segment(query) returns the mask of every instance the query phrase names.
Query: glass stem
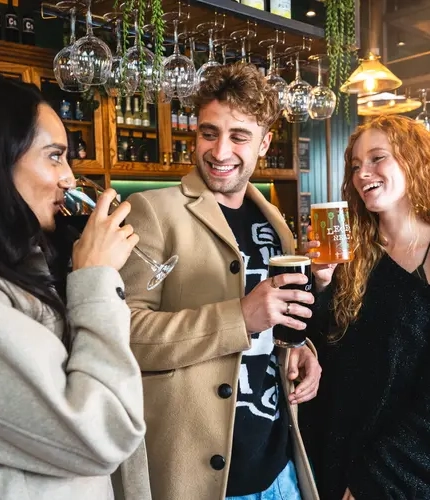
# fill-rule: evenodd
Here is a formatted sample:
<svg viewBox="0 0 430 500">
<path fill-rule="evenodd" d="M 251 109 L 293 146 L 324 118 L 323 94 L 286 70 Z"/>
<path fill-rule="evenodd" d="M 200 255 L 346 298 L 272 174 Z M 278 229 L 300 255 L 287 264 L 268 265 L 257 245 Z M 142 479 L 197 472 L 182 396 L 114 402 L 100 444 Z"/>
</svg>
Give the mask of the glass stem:
<svg viewBox="0 0 430 500">
<path fill-rule="evenodd" d="M 243 37 L 241 40 L 241 61 L 242 63 L 246 63 L 246 39 Z"/>
<path fill-rule="evenodd" d="M 318 77 L 317 86 L 321 87 L 323 86 L 322 75 L 322 62 L 320 57 L 318 60 Z"/>
<path fill-rule="evenodd" d="M 73 45 L 76 41 L 75 31 L 76 17 L 76 7 L 72 7 L 70 11 L 70 45 Z"/>
<path fill-rule="evenodd" d="M 209 51 L 208 62 L 212 62 L 215 61 L 214 49 L 213 44 L 213 31 L 211 28 L 209 31 Z"/>
<path fill-rule="evenodd" d="M 268 71 L 268 75 L 270 75 L 274 74 L 275 70 L 274 65 L 274 46 L 272 45 L 268 47 L 269 52 L 268 53 L 269 66 Z"/>
<path fill-rule="evenodd" d="M 91 6 L 91 1 L 89 1 L 86 15 L 86 34 L 89 35 L 93 35 L 92 21 Z"/>
<path fill-rule="evenodd" d="M 227 55 L 226 54 L 227 46 L 226 44 L 222 44 L 221 48 L 223 64 L 224 65 L 228 64 L 227 63 L 227 58 L 226 60 Z"/>
<path fill-rule="evenodd" d="M 173 22 L 174 26 L 174 48 L 173 53 L 176 55 L 180 55 L 179 47 L 178 32 L 178 21 L 176 18 Z"/>
<path fill-rule="evenodd" d="M 299 59 L 299 54 L 297 54 L 296 59 L 296 74 L 295 79 L 298 80 L 296 81 L 301 80 L 300 70 Z"/>
<path fill-rule="evenodd" d="M 122 52 L 121 41 L 121 21 L 118 17 L 115 22 L 116 39 L 117 41 L 116 50 L 116 54 L 117 56 L 121 56 Z"/>
<path fill-rule="evenodd" d="M 152 270 L 156 272 L 160 271 L 162 266 L 148 256 L 137 247 L 134 247 L 133 250 L 136 254 L 150 266 Z"/>
</svg>

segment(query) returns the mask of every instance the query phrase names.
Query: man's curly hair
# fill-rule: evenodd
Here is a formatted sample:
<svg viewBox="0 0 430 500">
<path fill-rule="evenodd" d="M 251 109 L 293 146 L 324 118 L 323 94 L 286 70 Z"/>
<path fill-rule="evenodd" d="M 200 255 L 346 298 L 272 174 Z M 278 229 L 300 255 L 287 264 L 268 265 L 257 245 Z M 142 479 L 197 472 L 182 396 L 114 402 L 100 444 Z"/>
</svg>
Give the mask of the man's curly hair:
<svg viewBox="0 0 430 500">
<path fill-rule="evenodd" d="M 237 62 L 233 64 L 222 66 L 215 66 L 208 71 L 205 79 L 200 85 L 194 99 L 194 103 L 198 112 L 204 106 L 215 100 L 227 104 L 245 114 L 255 117 L 258 124 L 268 130 L 277 119 L 280 112 L 278 93 L 272 90 L 256 67 L 252 64 Z"/>
</svg>

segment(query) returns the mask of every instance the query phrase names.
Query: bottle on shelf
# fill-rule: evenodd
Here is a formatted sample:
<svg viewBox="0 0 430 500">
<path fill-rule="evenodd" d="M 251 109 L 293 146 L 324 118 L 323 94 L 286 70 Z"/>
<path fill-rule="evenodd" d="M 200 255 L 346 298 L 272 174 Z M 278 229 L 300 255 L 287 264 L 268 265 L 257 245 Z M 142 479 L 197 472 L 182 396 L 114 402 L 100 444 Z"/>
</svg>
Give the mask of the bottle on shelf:
<svg viewBox="0 0 430 500">
<path fill-rule="evenodd" d="M 285 157 L 282 151 L 282 147 L 279 151 L 277 158 L 277 168 L 280 169 L 285 169 L 286 167 L 285 161 Z"/>
<path fill-rule="evenodd" d="M 197 117 L 195 113 L 194 108 L 192 108 L 189 117 L 189 127 L 188 125 L 189 131 L 196 132 L 197 130 Z"/>
<path fill-rule="evenodd" d="M 121 148 L 124 161 L 128 160 L 128 149 L 129 145 L 128 141 L 128 137 L 124 136 L 122 136 L 121 138 L 120 136 L 121 142 Z"/>
<path fill-rule="evenodd" d="M 291 0 L 270 0 L 270 4 L 269 9 L 271 13 L 287 18 L 291 19 Z"/>
<path fill-rule="evenodd" d="M 123 147 L 123 138 L 120 136 L 118 136 L 117 141 L 117 157 L 118 161 L 125 161 L 125 153 Z"/>
<path fill-rule="evenodd" d="M 80 131 L 78 132 L 77 149 L 77 157 L 80 159 L 85 159 L 87 156 L 87 146 L 82 136 L 82 132 Z"/>
<path fill-rule="evenodd" d="M 83 114 L 81 103 L 80 101 L 76 101 L 75 108 L 75 119 L 79 121 L 82 121 L 84 117 L 84 112 Z"/>
<path fill-rule="evenodd" d="M 5 40 L 10 42 L 19 43 L 20 36 L 19 29 L 19 22 L 17 13 L 13 6 L 13 0 L 8 0 L 8 4 L 7 8 L 5 12 L 5 21 L 4 34 Z"/>
<path fill-rule="evenodd" d="M 119 99 L 117 99 L 116 108 L 116 122 L 119 126 L 120 125 L 124 124 L 124 113 L 123 115 L 121 104 Z"/>
<path fill-rule="evenodd" d="M 130 135 L 128 142 L 128 159 L 133 162 L 137 161 L 137 149 L 134 140 L 133 136 Z"/>
<path fill-rule="evenodd" d="M 22 18 L 21 29 L 22 33 L 21 34 L 22 39 L 22 43 L 26 45 L 35 45 L 35 23 L 34 16 L 29 8 L 27 12 L 23 14 Z"/>
<path fill-rule="evenodd" d="M 72 111 L 71 104 L 68 100 L 63 99 L 60 104 L 60 117 L 63 119 L 72 119 Z"/>
<path fill-rule="evenodd" d="M 186 112 L 182 106 L 181 106 L 179 111 L 178 118 L 178 129 L 181 131 L 188 131 L 188 116 Z"/>
<path fill-rule="evenodd" d="M 141 157 L 143 162 L 150 162 L 150 158 L 148 149 L 148 145 L 146 140 L 144 140 L 141 146 Z"/>
<path fill-rule="evenodd" d="M 126 98 L 126 110 L 124 116 L 124 121 L 126 125 L 133 125 L 133 116 L 131 108 L 131 98 L 132 97 L 128 96 Z"/>
<path fill-rule="evenodd" d="M 190 158 L 190 154 L 188 148 L 187 141 L 183 140 L 181 142 L 180 163 L 191 163 Z"/>
<path fill-rule="evenodd" d="M 171 114 L 171 122 L 172 130 L 178 130 L 178 116 L 176 108 L 175 109 L 174 105 L 172 101 Z"/>
<path fill-rule="evenodd" d="M 147 103 L 147 101 L 144 97 L 143 103 L 142 120 L 142 126 L 145 127 L 150 127 L 150 116 Z"/>
<path fill-rule="evenodd" d="M 308 218 L 308 214 L 302 214 L 300 218 L 300 234 L 301 244 L 304 245 L 307 241 L 307 236 Z"/>
<path fill-rule="evenodd" d="M 142 114 L 140 110 L 139 99 L 138 97 L 134 97 L 134 106 L 133 123 L 134 125 L 139 127 L 143 125 Z"/>
<path fill-rule="evenodd" d="M 241 0 L 241 4 L 245 5 L 261 10 L 265 10 L 265 1 L 263 0 Z"/>
</svg>

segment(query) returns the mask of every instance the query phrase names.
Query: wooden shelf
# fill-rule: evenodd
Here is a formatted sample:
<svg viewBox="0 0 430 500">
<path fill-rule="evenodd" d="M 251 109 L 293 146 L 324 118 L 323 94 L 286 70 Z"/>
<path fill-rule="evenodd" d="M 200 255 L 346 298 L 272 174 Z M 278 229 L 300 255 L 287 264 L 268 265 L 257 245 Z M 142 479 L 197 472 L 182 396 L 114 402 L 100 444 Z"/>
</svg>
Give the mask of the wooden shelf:
<svg viewBox="0 0 430 500">
<path fill-rule="evenodd" d="M 87 127 L 92 127 L 94 122 L 90 121 L 78 120 L 66 119 L 62 119 L 62 122 L 66 125 L 78 126 Z"/>
<path fill-rule="evenodd" d="M 150 133 L 150 132 L 154 133 L 158 130 L 154 127 L 145 127 L 136 125 L 122 124 L 116 124 L 117 129 L 122 130 L 130 130 Z"/>
<path fill-rule="evenodd" d="M 172 131 L 172 137 L 178 136 L 179 137 L 188 137 L 195 138 L 196 136 L 196 132 L 192 131 L 173 130 Z"/>
<path fill-rule="evenodd" d="M 272 169 L 268 168 L 266 169 L 262 169 L 256 168 L 252 176 L 252 180 L 257 180 L 257 179 L 274 181 L 279 180 L 297 180 L 297 175 L 294 169 Z"/>
<path fill-rule="evenodd" d="M 141 177 L 149 177 L 153 178 L 155 177 L 168 179 L 174 177 L 179 178 L 188 173 L 194 168 L 194 165 L 188 164 L 178 164 L 164 165 L 156 163 L 136 162 L 126 162 L 119 162 L 112 166 L 111 170 L 111 174 L 116 177 L 124 175 L 128 177 L 136 176 Z"/>
</svg>

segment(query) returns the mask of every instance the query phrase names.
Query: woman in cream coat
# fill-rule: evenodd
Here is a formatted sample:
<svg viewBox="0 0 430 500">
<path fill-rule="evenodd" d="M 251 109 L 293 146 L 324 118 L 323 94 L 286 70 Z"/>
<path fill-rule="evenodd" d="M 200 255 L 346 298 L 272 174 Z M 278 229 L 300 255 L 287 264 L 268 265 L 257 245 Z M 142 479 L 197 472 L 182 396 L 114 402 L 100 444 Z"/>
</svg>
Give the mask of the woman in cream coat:
<svg viewBox="0 0 430 500">
<path fill-rule="evenodd" d="M 61 300 L 61 288 L 54 277 L 54 254 L 48 240 L 48 233 L 55 233 L 55 215 L 59 210 L 66 189 L 74 184 L 73 174 L 67 162 L 67 136 L 61 121 L 35 88 L 1 78 L 0 83 L 0 450 L 0 499 L 5 500 L 109 500 L 115 498 L 109 475 L 137 449 L 144 435 L 143 406 L 139 368 L 129 348 L 129 310 L 124 301 L 123 283 L 118 273 L 138 240 L 130 225 L 119 226 L 129 211 L 129 204 L 122 204 L 110 217 L 107 210 L 116 193 L 110 189 L 102 196 L 79 241 L 73 248 L 73 271 L 68 277 L 64 289 L 65 301 Z M 144 466 L 133 482 L 133 491 L 128 487 L 129 470 L 124 466 L 122 495 L 128 500 L 149 499 L 148 477 L 145 473 L 145 454 L 142 445 L 136 453 Z"/>
</svg>

